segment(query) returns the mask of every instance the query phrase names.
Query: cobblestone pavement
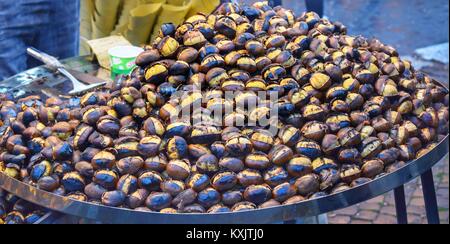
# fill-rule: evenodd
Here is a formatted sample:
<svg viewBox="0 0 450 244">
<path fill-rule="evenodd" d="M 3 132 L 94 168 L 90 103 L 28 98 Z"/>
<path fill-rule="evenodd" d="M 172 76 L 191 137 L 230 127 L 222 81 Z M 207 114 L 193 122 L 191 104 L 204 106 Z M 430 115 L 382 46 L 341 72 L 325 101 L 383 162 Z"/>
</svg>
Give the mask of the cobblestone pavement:
<svg viewBox="0 0 450 244">
<path fill-rule="evenodd" d="M 386 194 L 367 201 L 363 203 L 356 205 L 328 214 L 328 222 L 332 224 L 393 224 L 397 223 L 393 191 Z M 449 224 L 449 159 L 448 154 L 444 159 L 439 162 L 433 169 L 434 178 L 437 194 L 440 220 L 442 224 Z M 405 185 L 405 191 L 408 215 L 408 222 L 411 224 L 427 224 L 423 195 L 420 180 L 416 179 Z"/>
</svg>

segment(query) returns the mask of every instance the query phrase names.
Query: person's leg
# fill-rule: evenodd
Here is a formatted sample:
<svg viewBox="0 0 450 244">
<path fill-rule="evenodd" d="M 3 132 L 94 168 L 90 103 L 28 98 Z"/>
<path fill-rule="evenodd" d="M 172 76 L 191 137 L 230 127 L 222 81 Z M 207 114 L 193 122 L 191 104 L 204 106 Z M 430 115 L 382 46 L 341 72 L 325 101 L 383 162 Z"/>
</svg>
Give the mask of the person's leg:
<svg viewBox="0 0 450 244">
<path fill-rule="evenodd" d="M 30 41 L 33 37 L 33 25 L 34 19 L 29 17 L 28 12 L 33 8 L 22 8 L 23 5 L 26 0 L 1 0 L 0 3 L 0 81 L 1 81 L 27 69 L 26 43 Z"/>
<path fill-rule="evenodd" d="M 80 12 L 79 0 L 60 0 L 56 1 L 53 1 L 49 9 L 49 22 L 46 24 L 40 27 L 37 45 L 37 48 L 51 55 L 62 59 L 70 57 L 77 56 L 79 51 L 79 10 Z"/>
<path fill-rule="evenodd" d="M 306 2 L 307 11 L 311 11 L 315 12 L 320 15 L 319 16 L 323 17 L 324 11 L 324 0 L 305 0 Z"/>
<path fill-rule="evenodd" d="M 10 37 L 1 37 L 0 40 L 0 82 L 22 71 L 26 70 L 27 66 L 26 47 L 23 38 L 17 37 L 12 36 Z M 1 34 L 4 33 L 0 30 Z"/>
</svg>

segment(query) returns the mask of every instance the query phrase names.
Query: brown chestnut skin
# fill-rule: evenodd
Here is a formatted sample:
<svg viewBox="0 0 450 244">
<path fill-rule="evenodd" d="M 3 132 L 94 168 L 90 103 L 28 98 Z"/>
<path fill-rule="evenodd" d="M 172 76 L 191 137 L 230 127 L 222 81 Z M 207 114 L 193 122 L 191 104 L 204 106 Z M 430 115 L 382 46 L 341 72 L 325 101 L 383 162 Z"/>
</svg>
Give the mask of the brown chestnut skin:
<svg viewBox="0 0 450 244">
<path fill-rule="evenodd" d="M 374 160 L 370 160 L 364 163 L 361 169 L 361 173 L 363 177 L 372 178 L 381 173 L 382 173 L 383 169 L 384 169 L 384 165 L 383 161 L 376 159 Z"/>
<path fill-rule="evenodd" d="M 194 173 L 187 179 L 187 183 L 186 183 L 189 188 L 191 188 L 196 191 L 199 192 L 210 186 L 210 177 L 207 175 L 206 174 Z"/>
<path fill-rule="evenodd" d="M 169 193 L 155 192 L 148 196 L 145 203 L 148 208 L 155 211 L 158 211 L 168 207 L 171 205 L 172 198 L 170 194 Z"/>
<path fill-rule="evenodd" d="M 59 181 L 60 180 L 56 177 L 46 176 L 41 178 L 40 178 L 37 183 L 38 188 L 46 191 L 51 192 L 55 190 L 60 186 Z"/>
<path fill-rule="evenodd" d="M 297 155 L 292 158 L 287 165 L 287 170 L 289 174 L 290 175 L 294 177 L 301 177 L 308 174 L 312 173 L 313 169 L 311 160 L 307 157 L 299 155 Z"/>
<path fill-rule="evenodd" d="M 161 143 L 161 139 L 158 136 L 155 135 L 142 138 L 139 143 L 137 149 L 140 155 L 144 157 L 149 157 L 156 156 L 159 152 Z"/>
<path fill-rule="evenodd" d="M 280 206 L 281 204 L 281 203 L 273 199 L 271 199 L 263 203 L 258 206 L 260 208 L 266 208 Z"/>
<path fill-rule="evenodd" d="M 216 173 L 219 169 L 219 164 L 218 160 L 216 156 L 212 154 L 207 154 L 202 156 L 197 160 L 196 165 L 198 172 L 211 175 L 212 174 Z"/>
<path fill-rule="evenodd" d="M 289 161 L 293 156 L 293 152 L 289 147 L 282 145 L 278 145 L 274 147 L 273 147 L 271 151 L 269 153 L 269 158 L 272 162 L 273 163 L 277 165 L 283 165 Z"/>
<path fill-rule="evenodd" d="M 168 193 L 173 197 L 174 197 L 184 190 L 185 190 L 185 186 L 184 182 L 175 180 L 168 180 L 163 182 L 162 182 L 160 187 L 163 192 L 167 192 Z"/>
<path fill-rule="evenodd" d="M 195 203 L 194 204 L 188 205 L 180 209 L 180 212 L 185 213 L 199 213 L 197 214 L 205 213 L 206 211 L 206 210 L 202 205 Z"/>
<path fill-rule="evenodd" d="M 214 205 L 207 210 L 207 213 L 224 213 L 231 212 L 231 209 L 229 207 L 225 206 L 222 204 L 218 204 Z"/>
<path fill-rule="evenodd" d="M 221 192 L 231 189 L 237 184 L 237 177 L 235 173 L 231 172 L 223 172 L 215 175 L 211 180 L 211 184 L 213 188 Z"/>
<path fill-rule="evenodd" d="M 163 182 L 163 178 L 159 173 L 152 171 L 145 171 L 147 172 L 143 172 L 138 178 L 138 183 L 139 187 L 145 189 L 149 191 L 155 191 L 160 190 L 161 183 Z"/>
<path fill-rule="evenodd" d="M 190 188 L 185 190 L 180 193 L 173 199 L 171 204 L 175 206 L 179 209 L 183 209 L 184 206 L 191 204 L 195 202 L 197 197 L 197 192 L 196 192 Z"/>
<path fill-rule="evenodd" d="M 268 168 L 270 166 L 270 162 L 269 158 L 265 153 L 259 152 L 254 152 L 254 153 L 247 155 L 247 157 L 245 159 L 245 166 L 247 166 L 249 168 L 261 170 Z"/>
<path fill-rule="evenodd" d="M 105 150 L 98 153 L 92 158 L 91 163 L 94 168 L 94 169 L 98 169 L 111 168 L 114 164 L 116 159 L 115 155 L 111 152 Z"/>
<path fill-rule="evenodd" d="M 120 206 L 124 203 L 126 196 L 122 191 L 119 191 L 115 190 L 117 191 L 112 191 L 103 193 L 102 198 L 102 204 L 106 205 L 107 206 L 111 206 L 116 207 Z"/>
<path fill-rule="evenodd" d="M 322 141 L 322 149 L 327 155 L 331 155 L 335 154 L 340 150 L 341 146 L 341 144 L 337 136 L 332 134 L 329 134 L 325 135 Z"/>
<path fill-rule="evenodd" d="M 85 186 L 84 191 L 86 194 L 90 199 L 101 200 L 102 196 L 108 190 L 98 184 L 94 183 L 91 183 Z"/>
<path fill-rule="evenodd" d="M 253 147 L 251 142 L 248 138 L 244 137 L 241 137 L 237 136 L 239 137 L 234 137 L 230 139 L 227 141 L 225 146 L 227 151 L 231 154 L 237 156 L 241 156 L 246 155 L 251 152 L 251 151 Z"/>
<path fill-rule="evenodd" d="M 297 196 L 294 196 L 288 199 L 282 203 L 284 205 L 288 205 L 298 203 L 303 201 L 306 200 L 303 196 L 299 195 L 295 195 Z"/>
<path fill-rule="evenodd" d="M 115 165 L 121 174 L 136 174 L 144 165 L 144 161 L 141 157 L 137 156 L 133 156 L 131 157 L 127 157 L 123 158 L 118 161 L 117 161 Z"/>
<path fill-rule="evenodd" d="M 274 187 L 287 181 L 288 181 L 289 176 L 288 172 L 283 168 L 285 167 L 276 166 L 274 166 L 264 172 L 264 182 L 271 187 Z"/>
<path fill-rule="evenodd" d="M 297 188 L 298 193 L 303 196 L 308 196 L 318 191 L 319 191 L 319 178 L 316 176 L 318 175 L 310 174 L 297 179 L 294 184 Z"/>
<path fill-rule="evenodd" d="M 244 192 L 244 199 L 248 201 L 258 205 L 263 203 L 267 201 L 271 198 L 271 190 L 268 186 L 264 185 L 252 185 L 248 187 L 247 187 Z"/>
<path fill-rule="evenodd" d="M 199 204 L 206 208 L 209 208 L 214 205 L 220 202 L 221 198 L 221 196 L 219 192 L 212 188 L 207 188 L 204 190 L 199 192 L 197 196 L 197 200 Z"/>
<path fill-rule="evenodd" d="M 136 59 L 136 65 L 140 66 L 141 67 L 145 67 L 151 63 L 156 61 L 160 59 L 161 57 L 161 56 L 158 50 L 154 49 L 150 49 L 141 53 Z"/>
<path fill-rule="evenodd" d="M 263 183 L 263 178 L 259 171 L 250 169 L 245 169 L 237 174 L 238 181 L 240 185 L 247 186 L 254 185 Z"/>
<path fill-rule="evenodd" d="M 349 149 L 344 149 L 339 152 L 338 157 L 341 162 L 346 163 L 358 164 L 361 162 L 362 158 L 358 150 L 354 148 L 347 148 Z"/>
<path fill-rule="evenodd" d="M 243 199 L 243 195 L 241 191 L 233 190 L 225 192 L 222 195 L 222 201 L 225 205 L 230 206 L 232 206 L 239 202 L 241 202 Z"/>
<path fill-rule="evenodd" d="M 168 163 L 168 161 L 166 157 L 163 153 L 160 153 L 160 154 L 154 157 L 150 157 L 145 160 L 144 165 L 143 165 L 145 169 L 152 170 L 158 172 L 162 172 L 165 170 Z"/>
<path fill-rule="evenodd" d="M 296 187 L 286 182 L 275 187 L 272 192 L 273 197 L 278 203 L 279 205 L 279 202 L 283 202 L 293 196 L 297 193 L 297 191 Z"/>
<path fill-rule="evenodd" d="M 232 157 L 223 157 L 225 158 L 221 158 L 219 162 L 219 166 L 226 169 L 231 171 L 237 173 L 243 170 L 245 166 L 244 165 L 243 161 L 241 159 Z"/>
<path fill-rule="evenodd" d="M 167 170 L 168 175 L 174 179 L 179 180 L 183 180 L 187 178 L 190 174 L 191 170 L 191 168 L 188 162 L 181 160 L 172 160 L 174 161 L 170 161 L 167 165 L 166 172 Z"/>
<path fill-rule="evenodd" d="M 149 194 L 149 193 L 147 190 L 143 189 L 138 189 L 133 193 L 126 197 L 125 204 L 132 209 L 135 209 L 143 205 L 145 201 Z"/>
<path fill-rule="evenodd" d="M 92 177 L 94 174 L 94 170 L 93 165 L 85 161 L 81 161 L 75 164 L 75 170 L 79 172 L 82 176 L 88 177 Z"/>
</svg>

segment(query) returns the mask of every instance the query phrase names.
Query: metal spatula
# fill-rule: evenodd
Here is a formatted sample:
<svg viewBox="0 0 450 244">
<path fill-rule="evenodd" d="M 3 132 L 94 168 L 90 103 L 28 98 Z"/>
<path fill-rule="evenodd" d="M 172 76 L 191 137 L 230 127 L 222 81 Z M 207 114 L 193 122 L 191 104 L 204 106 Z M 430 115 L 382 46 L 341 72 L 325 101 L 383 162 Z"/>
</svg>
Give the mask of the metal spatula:
<svg viewBox="0 0 450 244">
<path fill-rule="evenodd" d="M 31 56 L 47 65 L 50 69 L 56 72 L 57 71 L 66 77 L 71 81 L 73 85 L 73 90 L 69 91 L 69 95 L 76 95 L 81 94 L 98 87 L 104 86 L 106 83 L 105 81 L 88 85 L 81 82 L 77 79 L 69 72 L 66 69 L 62 63 L 56 58 L 52 56 L 38 50 L 34 48 L 30 47 L 31 48 L 27 48 L 27 53 Z"/>
</svg>

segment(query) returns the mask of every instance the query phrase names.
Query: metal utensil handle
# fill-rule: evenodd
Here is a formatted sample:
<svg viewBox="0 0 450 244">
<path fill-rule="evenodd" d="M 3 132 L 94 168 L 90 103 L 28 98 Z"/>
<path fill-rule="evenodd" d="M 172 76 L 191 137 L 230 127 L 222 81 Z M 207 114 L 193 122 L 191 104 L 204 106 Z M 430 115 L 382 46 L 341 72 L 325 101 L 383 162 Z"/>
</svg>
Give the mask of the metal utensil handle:
<svg viewBox="0 0 450 244">
<path fill-rule="evenodd" d="M 30 48 L 27 48 L 27 53 L 34 58 L 42 62 L 48 66 L 51 69 L 55 71 L 64 66 L 59 62 L 59 60 L 58 59 L 54 57 L 36 49 L 32 47 L 28 47 Z"/>
<path fill-rule="evenodd" d="M 84 84 L 79 81 L 71 74 L 65 69 L 63 67 L 59 67 L 57 70 L 62 74 L 68 78 L 73 83 L 74 89 L 80 87 L 85 86 L 85 84 Z"/>
</svg>

